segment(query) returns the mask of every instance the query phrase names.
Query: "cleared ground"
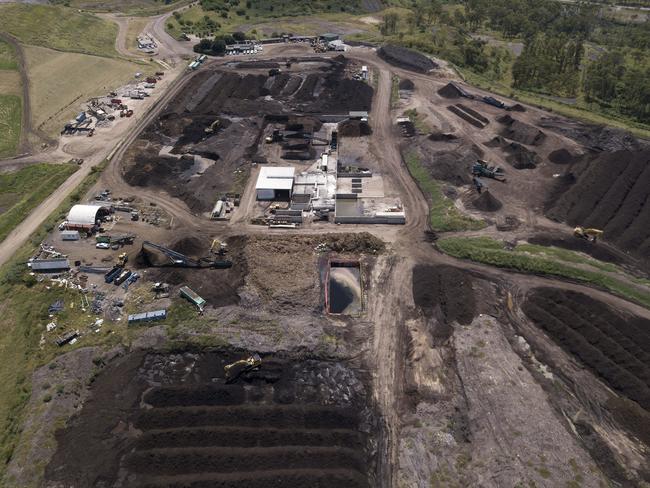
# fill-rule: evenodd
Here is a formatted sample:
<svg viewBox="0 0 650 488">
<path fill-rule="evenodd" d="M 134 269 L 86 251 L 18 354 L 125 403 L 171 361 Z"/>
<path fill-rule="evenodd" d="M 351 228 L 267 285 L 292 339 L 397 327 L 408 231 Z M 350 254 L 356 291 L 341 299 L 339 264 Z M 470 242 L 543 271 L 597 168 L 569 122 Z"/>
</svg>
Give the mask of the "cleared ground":
<svg viewBox="0 0 650 488">
<path fill-rule="evenodd" d="M 2 19 L 1 30 L 10 34 L 24 44 L 41 46 L 45 46 L 64 51 L 78 52 L 103 56 L 117 56 L 114 46 L 118 27 L 113 23 L 87 13 L 81 13 L 74 9 L 57 6 L 10 4 L 0 6 L 0 15 Z"/>
<path fill-rule="evenodd" d="M 73 53 L 65 53 L 39 47 L 28 46 L 24 49 L 29 73 L 33 126 L 52 136 L 57 135 L 62 129 L 65 123 L 79 113 L 82 103 L 92 96 L 104 95 L 109 91 L 134 79 L 135 72 L 152 72 L 152 67 L 128 61 Z"/>
</svg>

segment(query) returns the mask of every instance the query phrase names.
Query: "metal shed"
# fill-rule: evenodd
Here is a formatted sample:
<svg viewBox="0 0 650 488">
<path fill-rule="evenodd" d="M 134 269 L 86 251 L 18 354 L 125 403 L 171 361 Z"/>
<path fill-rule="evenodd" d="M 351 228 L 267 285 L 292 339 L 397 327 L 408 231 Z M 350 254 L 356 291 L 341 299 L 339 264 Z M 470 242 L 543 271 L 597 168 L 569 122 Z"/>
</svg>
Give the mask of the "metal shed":
<svg viewBox="0 0 650 488">
<path fill-rule="evenodd" d="M 66 228 L 69 230 L 79 230 L 90 229 L 96 225 L 99 218 L 103 215 L 110 213 L 110 207 L 102 205 L 87 205 L 79 204 L 73 206 L 70 210 L 67 217 Z"/>
<path fill-rule="evenodd" d="M 72 241 L 79 240 L 80 236 L 79 231 L 75 230 L 65 230 L 61 232 L 61 239 L 64 241 Z"/>
<path fill-rule="evenodd" d="M 70 268 L 69 260 L 65 258 L 57 258 L 55 259 L 41 259 L 32 261 L 27 265 L 33 270 L 31 271 L 46 273 L 53 273 L 65 271 L 69 270 Z"/>
<path fill-rule="evenodd" d="M 295 171 L 295 167 L 262 167 L 256 183 L 256 192 L 258 200 L 266 200 L 287 199 L 291 198 L 293 188 Z"/>
<path fill-rule="evenodd" d="M 130 324 L 160 320 L 164 320 L 166 317 L 166 310 L 164 309 L 159 310 L 128 315 L 128 323 Z"/>
</svg>

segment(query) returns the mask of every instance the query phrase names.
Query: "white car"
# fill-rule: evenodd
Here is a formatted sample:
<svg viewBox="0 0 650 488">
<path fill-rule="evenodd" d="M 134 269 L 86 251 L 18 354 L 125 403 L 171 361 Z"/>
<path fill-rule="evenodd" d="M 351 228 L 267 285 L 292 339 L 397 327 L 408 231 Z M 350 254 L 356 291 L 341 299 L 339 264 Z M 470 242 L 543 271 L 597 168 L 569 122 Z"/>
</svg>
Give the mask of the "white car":
<svg viewBox="0 0 650 488">
<path fill-rule="evenodd" d="M 100 242 L 96 244 L 96 248 L 99 249 L 110 249 L 110 243 Z"/>
</svg>

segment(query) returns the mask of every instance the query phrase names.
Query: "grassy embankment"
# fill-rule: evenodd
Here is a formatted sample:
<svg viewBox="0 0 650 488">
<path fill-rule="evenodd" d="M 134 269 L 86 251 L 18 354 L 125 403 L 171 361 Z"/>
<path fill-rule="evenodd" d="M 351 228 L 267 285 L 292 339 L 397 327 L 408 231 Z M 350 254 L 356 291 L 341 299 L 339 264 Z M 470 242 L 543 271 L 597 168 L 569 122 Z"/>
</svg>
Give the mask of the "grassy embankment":
<svg viewBox="0 0 650 488">
<path fill-rule="evenodd" d="M 20 138 L 22 111 L 21 83 L 16 54 L 12 46 L 3 40 L 0 40 L 0 158 L 12 156 L 16 154 Z"/>
<path fill-rule="evenodd" d="M 193 0 L 181 0 L 171 1 L 168 3 L 164 0 L 51 0 L 50 3 L 72 7 L 78 9 L 89 10 L 95 12 L 117 12 L 136 16 L 151 16 L 160 14 L 171 11 L 191 2 Z"/>
<path fill-rule="evenodd" d="M 37 206 L 55 190 L 73 173 L 79 168 L 75 164 L 36 164 L 11 173 L 0 173 L 0 242 Z"/>
<path fill-rule="evenodd" d="M 28 274 L 25 263 L 46 236 L 65 216 L 71 205 L 78 201 L 97 181 L 102 168 L 98 166 L 43 224 L 12 260 L 0 268 L 0 310 L 4 319 L 0 322 L 0 481 L 3 477 L 7 461 L 12 457 L 19 436 L 24 407 L 31 393 L 31 375 L 34 369 L 48 362 L 63 351 L 53 344 L 54 336 L 68 330 L 81 329 L 93 320 L 81 309 L 79 292 L 73 290 L 51 286 L 47 282 L 39 283 Z M 65 349 L 101 343 L 113 343 L 121 340 L 126 334 L 126 324 L 104 327 L 100 333 L 85 336 L 83 342 Z M 57 316 L 58 327 L 51 333 L 45 335 L 45 326 L 50 320 L 47 307 L 58 299 L 65 299 L 65 310 Z M 46 340 L 40 344 L 42 335 Z"/>
<path fill-rule="evenodd" d="M 503 242 L 486 237 L 467 238 L 463 237 L 449 237 L 438 239 L 436 246 L 443 252 L 455 257 L 525 273 L 555 276 L 592 285 L 606 290 L 650 309 L 650 289 L 647 281 L 630 276 L 617 266 L 610 263 L 604 263 L 580 253 L 564 249 L 526 244 L 519 245 L 512 251 L 505 249 Z"/>
<path fill-rule="evenodd" d="M 12 35 L 25 45 L 26 68 L 29 76 L 33 126 L 52 137 L 59 133 L 63 124 L 78 112 L 82 103 L 90 97 L 102 95 L 130 80 L 137 71 L 148 73 L 154 71 L 155 67 L 147 63 L 119 58 L 115 45 L 118 28 L 114 22 L 102 19 L 94 15 L 63 6 L 25 5 L 12 4 L 0 6 L 0 15 L 3 19 L 0 29 Z M 136 21 L 134 30 L 142 24 Z"/>
<path fill-rule="evenodd" d="M 477 230 L 485 227 L 485 222 L 473 218 L 463 214 L 460 210 L 455 207 L 453 201 L 443 195 L 441 183 L 431 177 L 427 171 L 422 165 L 418 155 L 414 152 L 407 152 L 403 156 L 410 173 L 417 182 L 430 204 L 430 225 L 432 230 L 441 232 L 448 231 Z"/>
</svg>

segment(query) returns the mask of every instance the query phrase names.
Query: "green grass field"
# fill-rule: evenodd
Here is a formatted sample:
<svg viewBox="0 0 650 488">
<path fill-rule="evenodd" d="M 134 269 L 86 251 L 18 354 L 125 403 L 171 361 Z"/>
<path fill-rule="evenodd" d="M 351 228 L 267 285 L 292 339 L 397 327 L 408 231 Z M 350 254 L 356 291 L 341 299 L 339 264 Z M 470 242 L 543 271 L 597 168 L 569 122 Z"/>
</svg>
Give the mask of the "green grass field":
<svg viewBox="0 0 650 488">
<path fill-rule="evenodd" d="M 79 308 L 79 293 L 52 287 L 48 290 L 45 283 L 37 283 L 28 273 L 25 263 L 45 237 L 66 214 L 72 204 L 95 184 L 104 166 L 100 166 L 92 171 L 72 195 L 66 199 L 56 211 L 52 213 L 41 227 L 12 259 L 0 268 L 0 310 L 4 318 L 0 323 L 0 481 L 4 477 L 7 461 L 12 458 L 21 430 L 23 411 L 31 393 L 31 375 L 34 369 L 48 362 L 62 351 L 52 343 L 51 336 L 42 348 L 39 343 L 45 325 L 49 320 L 46 308 L 58 298 L 64 298 L 68 309 L 71 302 L 76 302 L 77 307 L 65 311 L 59 323 L 68 328 L 80 327 L 87 323 L 89 316 Z M 110 335 L 110 327 L 101 333 L 91 336 L 84 345 L 122 339 L 116 334 Z M 13 486 L 9 480 L 3 480 L 9 483 L 2 486 Z"/>
<path fill-rule="evenodd" d="M 60 5 L 65 5 L 77 9 L 89 10 L 96 12 L 118 12 L 130 15 L 154 15 L 172 10 L 190 2 L 190 0 L 177 0 L 168 2 L 165 0 L 51 0 L 50 3 Z"/>
<path fill-rule="evenodd" d="M 105 20 L 91 14 L 80 12 L 75 9 L 59 6 L 12 4 L 0 5 L 0 30 L 9 33 L 22 43 L 30 45 L 42 46 L 58 50 L 91 54 L 102 56 L 117 56 L 115 49 L 115 41 L 118 29 L 115 23 Z"/>
<path fill-rule="evenodd" d="M 453 202 L 442 194 L 441 183 L 431 178 L 426 169 L 422 166 L 418 156 L 415 152 L 407 152 L 403 156 L 409 171 L 427 197 L 430 205 L 430 224 L 432 230 L 441 232 L 448 231 L 477 230 L 486 226 L 485 222 L 475 219 L 464 214 L 454 206 Z"/>
<path fill-rule="evenodd" d="M 440 239 L 436 242 L 436 246 L 443 252 L 452 256 L 485 264 L 514 270 L 518 272 L 561 277 L 599 287 L 650 309 L 650 289 L 642 282 L 630 276 L 624 276 L 636 286 L 615 277 L 614 272 L 625 273 L 615 266 L 598 261 L 580 253 L 559 248 L 526 245 L 518 246 L 513 250 L 505 249 L 503 242 L 486 237 L 449 237 Z"/>
<path fill-rule="evenodd" d="M 16 54 L 13 47 L 8 43 L 0 39 L 0 70 L 16 70 L 18 67 Z"/>
<path fill-rule="evenodd" d="M 0 173 L 0 241 L 4 240 L 9 233 L 39 204 L 56 189 L 73 173 L 78 169 L 78 165 L 66 164 L 36 164 L 11 173 Z"/>
<path fill-rule="evenodd" d="M 22 113 L 22 102 L 20 96 L 12 95 L 0 94 L 0 157 L 7 157 L 15 154 L 19 143 L 20 137 Z"/>
</svg>

